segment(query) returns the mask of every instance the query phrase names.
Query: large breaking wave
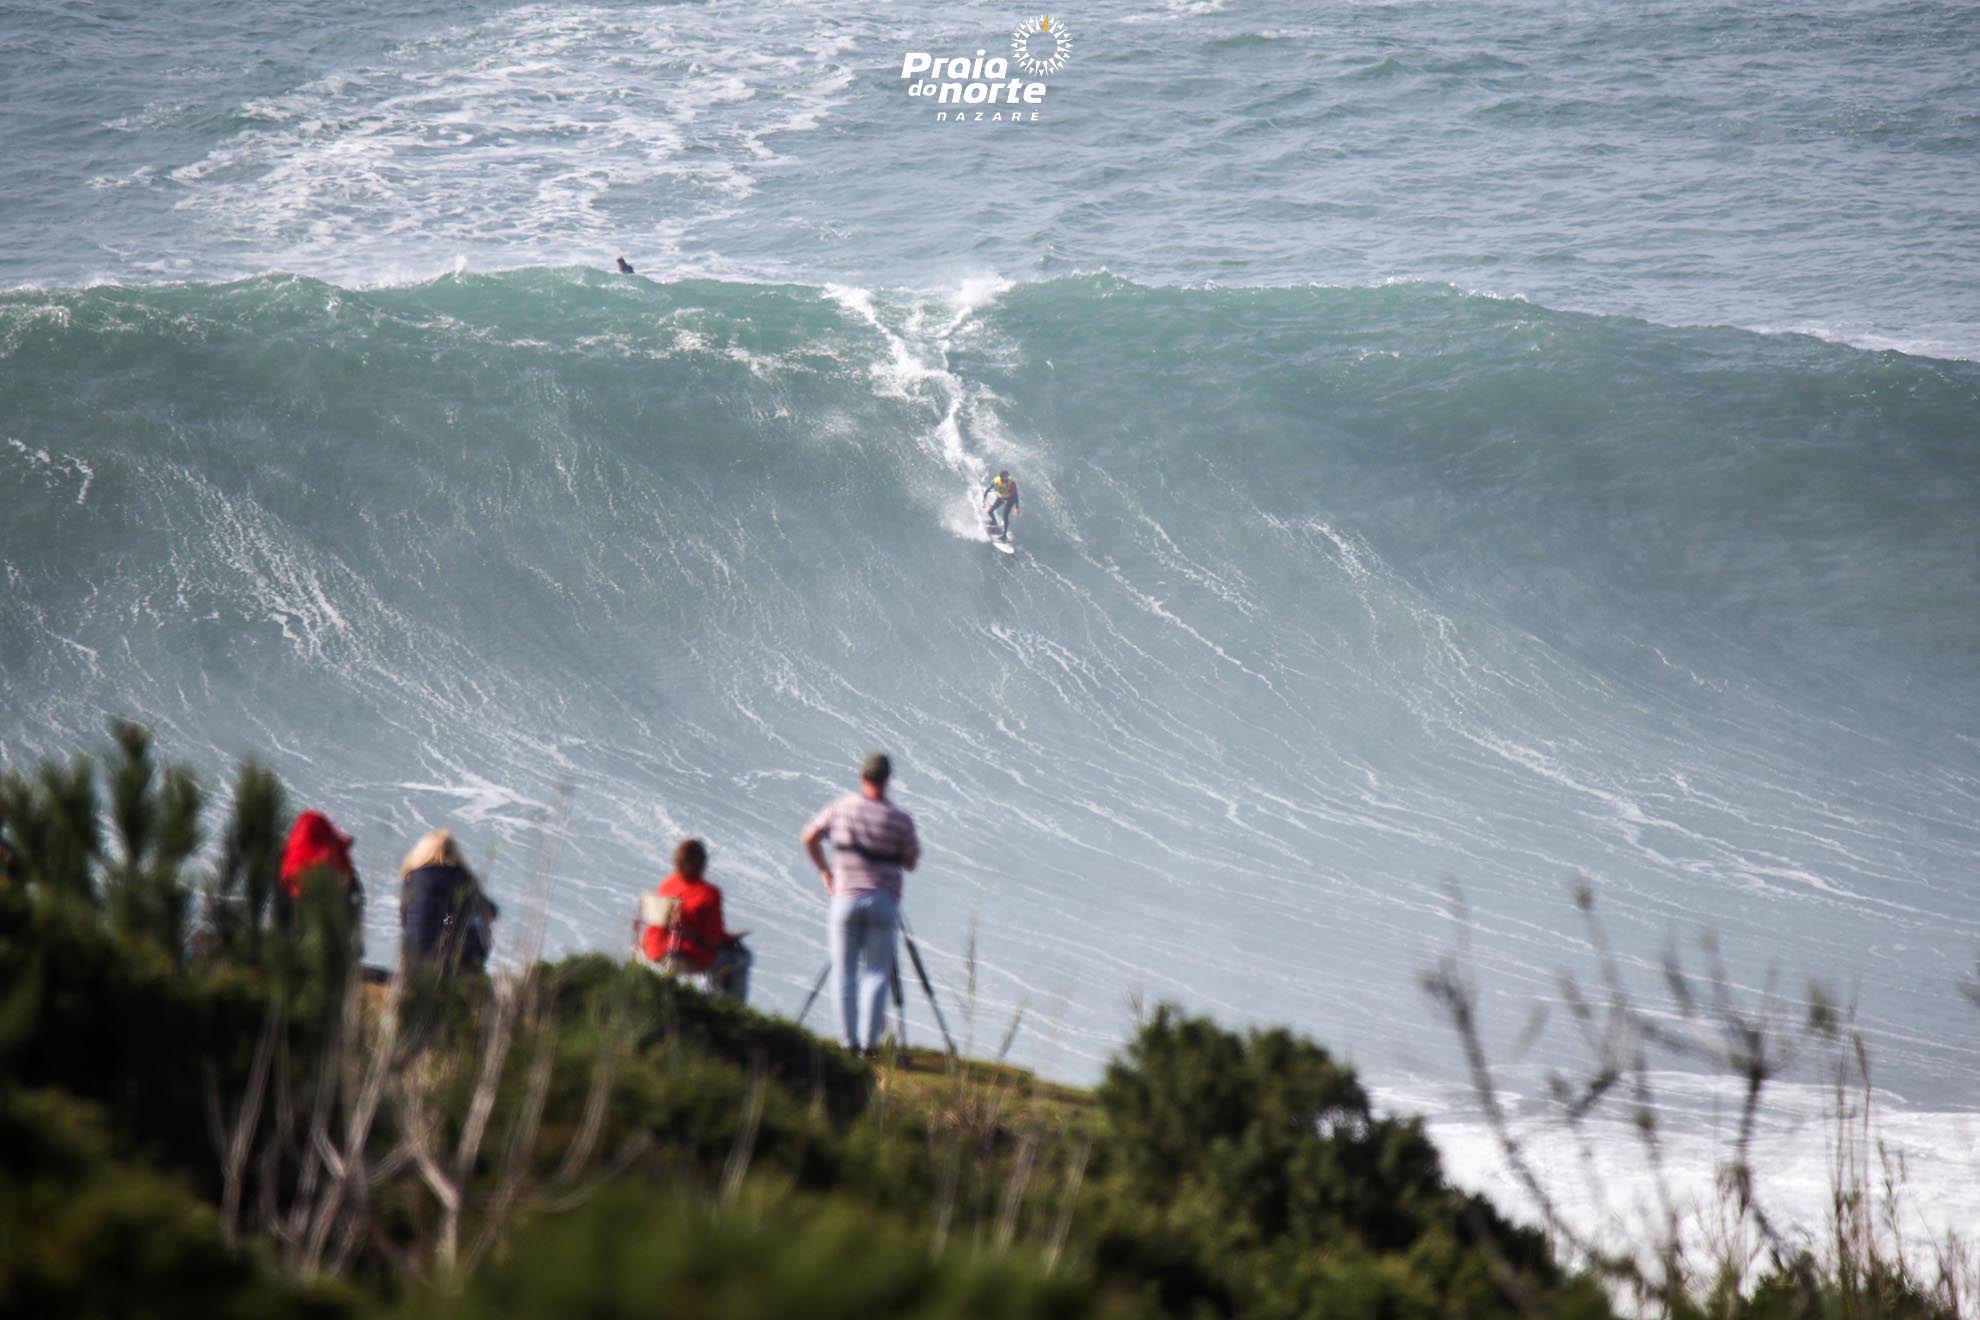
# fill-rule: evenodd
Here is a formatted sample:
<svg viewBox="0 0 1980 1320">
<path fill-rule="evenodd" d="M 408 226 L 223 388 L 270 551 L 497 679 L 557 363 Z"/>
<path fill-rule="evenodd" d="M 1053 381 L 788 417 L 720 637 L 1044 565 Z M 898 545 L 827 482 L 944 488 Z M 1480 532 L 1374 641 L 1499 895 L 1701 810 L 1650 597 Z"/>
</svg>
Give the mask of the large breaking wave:
<svg viewBox="0 0 1980 1320">
<path fill-rule="evenodd" d="M 1018 1054 L 1051 1072 L 1088 1076 L 1127 1027 L 1130 995 L 1177 997 L 1233 1020 L 1288 1020 L 1356 1056 L 1379 1080 L 1456 1076 L 1413 978 L 1452 939 L 1447 882 L 1461 886 L 1499 1019 L 1545 995 L 1578 936 L 1566 878 L 1592 874 L 1620 945 L 1649 967 L 1669 937 L 1719 929 L 1741 978 L 1822 972 L 1859 998 L 1889 1084 L 1921 1104 L 1959 1098 L 1976 1060 L 1954 985 L 1980 934 L 1968 895 L 1975 820 L 1980 367 L 1780 337 L 1569 314 L 1439 287 L 1155 289 L 1100 276 L 930 294 L 624 279 L 540 269 L 361 292 L 302 279 L 0 296 L 0 653 L 8 699 L 0 746 L 15 764 L 98 736 L 106 713 L 137 715 L 209 772 L 252 749 L 357 833 L 361 863 L 381 882 L 418 829 L 450 822 L 479 850 L 497 893 L 519 896 L 538 821 L 566 821 L 552 941 L 617 949 L 635 893 L 684 831 L 708 837 L 738 921 L 754 930 L 765 1002 L 793 1005 L 822 957 L 821 902 L 795 833 L 869 747 L 891 749 L 930 849 L 908 910 L 943 979 L 957 986 L 974 926 L 982 1040 L 1025 1004 Z M 981 546 L 970 498 L 997 465 L 1016 469 L 1026 492 L 1014 561 Z M 373 949 L 390 948 L 390 903 L 375 903 Z"/>
</svg>

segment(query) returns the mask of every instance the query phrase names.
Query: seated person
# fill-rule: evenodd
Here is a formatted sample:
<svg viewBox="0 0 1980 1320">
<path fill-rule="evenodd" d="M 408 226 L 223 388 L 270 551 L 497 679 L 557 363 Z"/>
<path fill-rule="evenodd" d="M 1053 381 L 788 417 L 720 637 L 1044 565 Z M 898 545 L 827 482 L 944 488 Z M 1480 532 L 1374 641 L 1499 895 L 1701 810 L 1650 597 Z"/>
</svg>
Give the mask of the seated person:
<svg viewBox="0 0 1980 1320">
<path fill-rule="evenodd" d="M 679 918 L 672 927 L 646 926 L 642 938 L 642 952 L 654 963 L 672 956 L 705 977 L 711 991 L 746 1001 L 752 956 L 742 942 L 742 932 L 728 932 L 724 926 L 721 891 L 703 878 L 709 854 L 700 839 L 688 838 L 674 850 L 674 872 L 657 888 L 660 897 L 679 899 Z"/>
<path fill-rule="evenodd" d="M 442 829 L 428 832 L 402 861 L 400 904 L 403 958 L 412 966 L 436 967 L 443 975 L 483 971 L 492 943 L 492 924 L 499 912 L 464 863 L 452 832 Z"/>
</svg>

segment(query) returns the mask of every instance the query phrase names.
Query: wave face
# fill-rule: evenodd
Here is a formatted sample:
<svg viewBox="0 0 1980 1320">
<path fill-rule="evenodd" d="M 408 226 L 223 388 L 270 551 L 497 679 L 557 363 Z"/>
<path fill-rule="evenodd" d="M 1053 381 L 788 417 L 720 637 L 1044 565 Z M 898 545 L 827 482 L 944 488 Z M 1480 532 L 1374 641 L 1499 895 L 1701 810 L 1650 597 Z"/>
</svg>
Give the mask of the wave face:
<svg viewBox="0 0 1980 1320">
<path fill-rule="evenodd" d="M 210 772 L 252 749 L 352 830 L 378 893 L 416 832 L 442 822 L 462 830 L 513 912 L 523 901 L 537 821 L 567 818 L 550 915 L 553 947 L 619 947 L 633 896 L 687 831 L 709 838 L 737 922 L 754 930 L 763 1002 L 793 1005 L 822 957 L 822 906 L 795 835 L 870 747 L 891 749 L 930 850 L 908 907 L 942 981 L 961 986 L 973 927 L 979 1048 L 1025 1006 L 1017 1054 L 1055 1074 L 1088 1077 L 1128 1026 L 1130 994 L 1178 998 L 1231 1019 L 1292 1021 L 1389 1079 L 1459 1075 L 1414 979 L 1455 938 L 1446 883 L 1461 887 L 1496 1022 L 1512 1022 L 1583 942 L 1566 883 L 1586 871 L 1617 944 L 1636 955 L 1716 929 L 1741 983 L 1820 972 L 1859 1001 L 1886 1087 L 1922 1103 L 1963 1098 L 1974 1049 L 1954 985 L 1980 934 L 1967 889 L 1975 838 L 1980 367 L 1728 330 L 1678 330 L 1417 286 L 1181 291 L 1088 277 L 917 298 L 844 288 L 635 281 L 543 268 L 359 293 L 304 279 L 0 296 L 0 655 L 8 697 L 0 744 L 15 765 L 98 737 L 107 712 L 134 714 Z M 998 465 L 1016 470 L 1026 495 L 1012 560 L 982 545 L 971 496 Z M 373 953 L 391 947 L 390 902 L 374 903 Z"/>
</svg>

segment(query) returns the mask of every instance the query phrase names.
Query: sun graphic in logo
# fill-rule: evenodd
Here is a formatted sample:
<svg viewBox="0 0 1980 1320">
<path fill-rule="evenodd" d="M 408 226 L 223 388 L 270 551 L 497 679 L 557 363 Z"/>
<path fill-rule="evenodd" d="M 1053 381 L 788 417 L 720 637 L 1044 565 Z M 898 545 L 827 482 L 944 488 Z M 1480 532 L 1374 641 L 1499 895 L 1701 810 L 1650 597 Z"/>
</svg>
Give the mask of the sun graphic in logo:
<svg viewBox="0 0 1980 1320">
<path fill-rule="evenodd" d="M 1061 21 L 1043 15 L 1020 24 L 1014 31 L 1012 39 L 1013 61 L 1022 72 L 1037 77 L 1047 77 L 1060 71 L 1070 58 L 1071 50 L 1070 34 Z"/>
</svg>

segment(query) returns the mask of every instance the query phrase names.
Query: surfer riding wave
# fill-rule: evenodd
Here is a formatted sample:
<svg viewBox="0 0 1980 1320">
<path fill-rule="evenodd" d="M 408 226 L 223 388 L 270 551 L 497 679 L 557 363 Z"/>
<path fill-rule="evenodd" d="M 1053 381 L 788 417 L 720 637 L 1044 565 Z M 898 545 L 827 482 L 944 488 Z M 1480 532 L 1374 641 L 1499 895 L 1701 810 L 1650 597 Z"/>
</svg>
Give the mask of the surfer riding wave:
<svg viewBox="0 0 1980 1320">
<path fill-rule="evenodd" d="M 1020 511 L 1018 485 L 1007 470 L 1000 470 L 984 490 L 986 528 L 994 540 L 1009 541 L 1010 519 Z"/>
</svg>

